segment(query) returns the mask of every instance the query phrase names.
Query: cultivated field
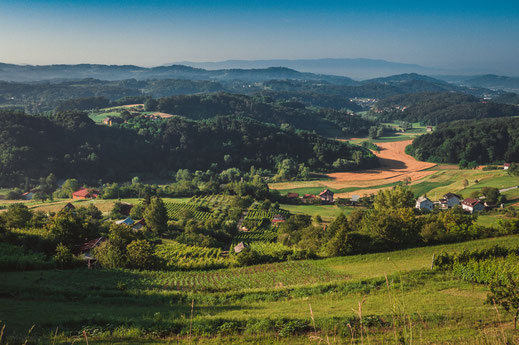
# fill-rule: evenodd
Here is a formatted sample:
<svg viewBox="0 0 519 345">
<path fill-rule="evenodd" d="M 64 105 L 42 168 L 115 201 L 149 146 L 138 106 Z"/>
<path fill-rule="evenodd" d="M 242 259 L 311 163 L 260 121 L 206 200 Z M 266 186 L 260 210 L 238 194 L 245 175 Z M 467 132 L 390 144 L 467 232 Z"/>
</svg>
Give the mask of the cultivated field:
<svg viewBox="0 0 519 345">
<path fill-rule="evenodd" d="M 89 336 L 89 344 L 166 343 L 194 344 L 208 342 L 243 344 L 267 344 L 275 340 L 288 344 L 316 344 L 312 337 L 329 337 L 330 343 L 343 344 L 394 344 L 396 332 L 409 342 L 409 333 L 414 333 L 412 344 L 461 343 L 468 344 L 485 336 L 515 335 L 510 329 L 512 323 L 510 314 L 497 315 L 493 306 L 484 303 L 488 289 L 483 286 L 461 281 L 448 272 L 430 270 L 432 255 L 444 251 L 487 248 L 496 244 L 512 248 L 519 245 L 519 235 L 501 238 L 367 255 L 261 265 L 235 269 L 225 269 L 207 272 L 153 272 L 126 270 L 92 270 L 80 269 L 64 272 L 58 270 L 15 272 L 3 272 L 0 291 L 5 298 L 0 299 L 0 315 L 6 327 L 5 337 L 19 333 L 19 340 L 8 343 L 23 343 L 28 330 L 35 325 L 31 334 L 40 335 L 49 344 L 86 344 L 84 332 Z M 495 326 L 499 317 L 504 323 L 497 334 Z M 227 334 L 244 333 L 241 339 Z M 182 335 L 171 337 L 171 332 Z M 207 338 L 208 333 L 218 335 Z"/>
</svg>

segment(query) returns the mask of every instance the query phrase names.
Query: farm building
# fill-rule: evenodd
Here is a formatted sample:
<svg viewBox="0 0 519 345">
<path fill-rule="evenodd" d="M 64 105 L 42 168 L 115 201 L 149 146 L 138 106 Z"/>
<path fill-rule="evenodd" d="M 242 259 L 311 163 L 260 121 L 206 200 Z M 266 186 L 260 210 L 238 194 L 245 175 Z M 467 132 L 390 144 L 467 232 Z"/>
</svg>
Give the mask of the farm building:
<svg viewBox="0 0 519 345">
<path fill-rule="evenodd" d="M 442 209 L 449 209 L 460 204 L 461 200 L 461 196 L 458 195 L 453 193 L 448 193 L 444 194 L 442 199 L 440 199 L 440 204 Z"/>
<path fill-rule="evenodd" d="M 98 191 L 92 189 L 84 188 L 80 188 L 80 189 L 72 193 L 72 198 L 75 199 L 94 199 L 98 197 L 99 193 Z"/>
<path fill-rule="evenodd" d="M 75 206 L 71 203 L 70 202 L 66 204 L 61 210 L 62 211 L 70 211 L 75 210 Z"/>
<path fill-rule="evenodd" d="M 80 248 L 80 252 L 83 256 L 84 260 L 87 261 L 88 267 L 91 268 L 92 266 L 96 261 L 95 257 L 93 255 L 93 250 L 107 240 L 108 239 L 104 237 L 100 237 L 93 240 L 87 242 L 83 244 Z"/>
<path fill-rule="evenodd" d="M 305 194 L 302 198 L 302 202 L 305 203 L 314 203 L 316 200 L 316 196 L 312 194 Z"/>
<path fill-rule="evenodd" d="M 422 210 L 430 211 L 432 210 L 434 205 L 432 201 L 427 197 L 425 196 L 420 196 L 416 201 L 415 209 L 416 208 Z"/>
<path fill-rule="evenodd" d="M 324 191 L 319 194 L 319 198 L 320 198 L 322 203 L 333 203 L 334 201 L 334 193 L 328 189 L 325 189 Z"/>
<path fill-rule="evenodd" d="M 133 225 L 133 230 L 140 230 L 146 226 L 145 220 L 144 219 L 140 219 L 142 220 L 136 221 Z"/>
<path fill-rule="evenodd" d="M 299 198 L 299 194 L 297 193 L 289 193 L 285 196 L 290 199 L 295 199 Z"/>
<path fill-rule="evenodd" d="M 510 168 L 511 164 L 512 163 L 504 163 L 503 165 L 503 169 L 506 170 L 508 170 Z"/>
<path fill-rule="evenodd" d="M 22 199 L 27 200 L 32 200 L 34 196 L 34 193 L 32 192 L 27 192 L 22 194 Z"/>
<path fill-rule="evenodd" d="M 245 242 L 240 242 L 239 244 L 234 247 L 234 251 L 235 253 L 239 253 L 245 249 L 246 247 L 244 243 Z"/>
<path fill-rule="evenodd" d="M 433 132 L 433 126 L 427 126 L 426 128 L 426 132 L 431 133 L 429 132 Z"/>
<path fill-rule="evenodd" d="M 119 124 L 124 122 L 124 120 L 118 117 L 108 117 L 103 120 L 103 124 L 110 126 L 117 123 Z"/>
<path fill-rule="evenodd" d="M 282 223 L 285 222 L 286 219 L 285 218 L 283 215 L 278 214 L 277 216 L 276 214 L 272 220 L 272 223 L 273 225 L 278 223 Z"/>
<path fill-rule="evenodd" d="M 122 220 L 119 220 L 115 222 L 118 225 L 124 225 L 131 226 L 136 222 L 130 217 L 128 217 Z"/>
<path fill-rule="evenodd" d="M 467 211 L 471 213 L 482 211 L 485 208 L 481 200 L 472 198 L 468 198 L 464 200 L 461 203 L 463 210 Z"/>
</svg>

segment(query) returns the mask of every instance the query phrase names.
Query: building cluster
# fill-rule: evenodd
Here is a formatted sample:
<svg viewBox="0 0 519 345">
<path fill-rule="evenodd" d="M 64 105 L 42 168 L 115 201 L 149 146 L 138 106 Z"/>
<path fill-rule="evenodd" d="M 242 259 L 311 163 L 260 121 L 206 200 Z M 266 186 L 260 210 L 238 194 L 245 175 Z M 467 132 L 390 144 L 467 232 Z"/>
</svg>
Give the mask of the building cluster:
<svg viewBox="0 0 519 345">
<path fill-rule="evenodd" d="M 305 194 L 301 196 L 297 193 L 288 193 L 285 197 L 291 200 L 299 200 L 303 203 L 312 204 L 318 203 L 325 204 L 334 204 L 334 193 L 328 189 L 326 189 L 317 195 L 309 194 Z"/>
<path fill-rule="evenodd" d="M 436 206 L 440 209 L 448 209 L 452 208 L 456 206 L 461 206 L 466 212 L 473 213 L 485 210 L 486 207 L 491 207 L 491 205 L 487 205 L 484 201 L 480 199 L 470 198 L 463 199 L 460 195 L 452 193 L 446 193 L 439 201 L 435 202 L 431 201 L 427 196 L 422 196 L 417 199 L 415 207 L 418 209 L 425 211 L 432 211 Z"/>
</svg>

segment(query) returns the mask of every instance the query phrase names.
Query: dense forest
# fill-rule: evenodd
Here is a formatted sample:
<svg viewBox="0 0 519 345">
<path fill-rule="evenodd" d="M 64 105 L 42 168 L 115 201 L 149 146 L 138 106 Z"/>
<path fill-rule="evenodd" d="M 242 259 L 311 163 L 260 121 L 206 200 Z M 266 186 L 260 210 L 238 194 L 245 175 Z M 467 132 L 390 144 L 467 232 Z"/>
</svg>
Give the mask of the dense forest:
<svg viewBox="0 0 519 345">
<path fill-rule="evenodd" d="M 507 104 L 503 104 L 490 101 L 482 101 L 475 97 L 464 94 L 445 92 L 440 93 L 424 93 L 394 96 L 380 101 L 377 104 L 375 115 L 381 120 L 385 122 L 391 122 L 397 120 L 411 122 L 419 122 L 425 125 L 436 125 L 450 121 L 476 119 L 500 117 L 506 117 L 519 115 L 519 107 Z"/>
<path fill-rule="evenodd" d="M 263 169 L 273 169 L 285 159 L 289 159 L 295 164 L 303 164 L 308 168 L 316 171 L 343 170 L 354 170 L 378 165 L 377 158 L 367 150 L 360 147 L 327 139 L 314 134 L 276 127 L 241 117 L 217 117 L 203 121 L 191 121 L 177 116 L 166 120 L 150 121 L 142 117 L 135 117 L 122 124 L 111 127 L 95 125 L 85 113 L 77 112 L 58 113 L 49 117 L 35 116 L 0 110 L 0 185 L 5 186 L 23 185 L 28 180 L 40 178 L 53 173 L 59 178 L 75 177 L 83 181 L 116 181 L 130 178 L 134 176 L 167 177 L 179 169 L 220 171 L 233 167 L 248 171 L 251 166 Z"/>
<path fill-rule="evenodd" d="M 435 132 L 417 137 L 406 151 L 418 159 L 441 163 L 454 163 L 464 165 L 463 162 L 480 164 L 510 162 L 519 162 L 519 118 L 501 118 L 499 119 L 487 119 L 455 122 L 438 126 Z"/>
<path fill-rule="evenodd" d="M 157 110 L 163 112 L 183 116 L 195 120 L 206 119 L 221 115 L 246 116 L 261 122 L 310 131 L 314 131 L 319 134 L 331 136 L 342 135 L 367 135 L 370 127 L 375 123 L 352 115 L 345 112 L 322 108 L 316 109 L 307 109 L 304 104 L 297 101 L 274 101 L 271 97 L 259 96 L 250 96 L 221 93 L 217 94 L 191 95 L 172 96 L 151 101 L 146 104 L 148 110 Z"/>
</svg>

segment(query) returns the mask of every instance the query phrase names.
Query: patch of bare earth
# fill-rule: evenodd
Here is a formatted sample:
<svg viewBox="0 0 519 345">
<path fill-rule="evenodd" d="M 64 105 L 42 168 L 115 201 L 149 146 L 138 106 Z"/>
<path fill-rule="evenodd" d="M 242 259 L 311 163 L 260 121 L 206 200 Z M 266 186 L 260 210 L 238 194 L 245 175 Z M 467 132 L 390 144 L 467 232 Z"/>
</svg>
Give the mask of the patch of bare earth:
<svg viewBox="0 0 519 345">
<path fill-rule="evenodd" d="M 405 146 L 411 144 L 412 140 L 382 143 L 376 143 L 381 148 L 380 152 L 374 152 L 379 159 L 381 164 L 380 168 L 351 172 L 342 172 L 327 174 L 333 180 L 324 182 L 325 186 L 338 189 L 349 187 L 368 187 L 401 181 L 408 177 L 412 181 L 416 181 L 421 179 L 434 173 L 435 171 L 426 170 L 436 165 L 432 163 L 418 161 L 413 157 L 405 153 Z M 369 189 L 365 190 L 358 190 L 354 192 L 337 194 L 338 197 L 351 197 L 352 194 L 362 195 L 375 193 L 380 189 Z"/>
</svg>

